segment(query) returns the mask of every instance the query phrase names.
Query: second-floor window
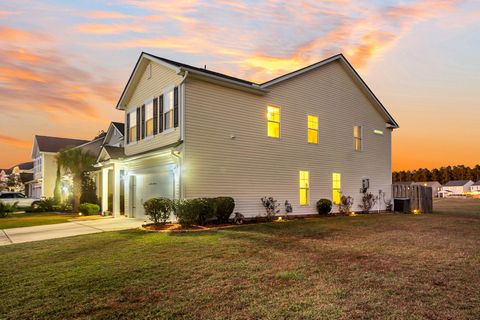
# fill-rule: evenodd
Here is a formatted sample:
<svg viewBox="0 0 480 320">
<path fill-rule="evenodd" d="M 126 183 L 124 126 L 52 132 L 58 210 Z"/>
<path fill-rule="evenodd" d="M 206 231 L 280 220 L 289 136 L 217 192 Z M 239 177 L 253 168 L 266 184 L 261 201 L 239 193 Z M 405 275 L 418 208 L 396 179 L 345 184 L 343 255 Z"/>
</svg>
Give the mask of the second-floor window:
<svg viewBox="0 0 480 320">
<path fill-rule="evenodd" d="M 268 137 L 277 138 L 281 137 L 280 136 L 280 107 L 268 106 L 267 109 L 267 114 L 268 126 L 267 133 Z"/>
<path fill-rule="evenodd" d="M 164 130 L 169 130 L 167 129 L 173 128 L 174 116 L 174 91 L 172 90 L 163 95 L 163 121 L 164 127 L 163 125 Z"/>
<path fill-rule="evenodd" d="M 308 143 L 314 144 L 318 144 L 318 117 L 316 116 L 308 115 Z"/>
<path fill-rule="evenodd" d="M 153 113 L 153 101 L 151 101 L 145 105 L 145 120 L 146 136 L 151 136 L 154 134 Z"/>
<path fill-rule="evenodd" d="M 134 110 L 127 115 L 127 124 L 129 128 L 128 129 L 128 143 L 133 142 L 137 140 L 137 114 L 136 110 Z"/>
<path fill-rule="evenodd" d="M 360 151 L 363 149 L 362 132 L 362 126 L 354 126 L 354 147 L 356 151 Z"/>
</svg>

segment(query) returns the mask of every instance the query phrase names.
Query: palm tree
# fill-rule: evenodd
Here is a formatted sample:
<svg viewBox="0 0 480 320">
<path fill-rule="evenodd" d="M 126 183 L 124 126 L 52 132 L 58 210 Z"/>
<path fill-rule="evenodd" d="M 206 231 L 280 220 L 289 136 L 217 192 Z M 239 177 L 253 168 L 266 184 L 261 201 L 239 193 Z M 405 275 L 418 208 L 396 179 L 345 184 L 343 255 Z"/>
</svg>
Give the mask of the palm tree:
<svg viewBox="0 0 480 320">
<path fill-rule="evenodd" d="M 72 175 L 73 185 L 73 210 L 78 211 L 82 189 L 82 185 L 83 175 L 87 172 L 91 170 L 93 165 L 95 162 L 95 157 L 90 154 L 91 153 L 84 152 L 80 149 L 76 148 L 71 148 L 69 149 L 64 149 L 60 151 L 56 158 L 58 167 L 57 172 L 57 179 L 59 179 L 61 168 L 63 168 L 66 173 L 70 173 Z"/>
</svg>

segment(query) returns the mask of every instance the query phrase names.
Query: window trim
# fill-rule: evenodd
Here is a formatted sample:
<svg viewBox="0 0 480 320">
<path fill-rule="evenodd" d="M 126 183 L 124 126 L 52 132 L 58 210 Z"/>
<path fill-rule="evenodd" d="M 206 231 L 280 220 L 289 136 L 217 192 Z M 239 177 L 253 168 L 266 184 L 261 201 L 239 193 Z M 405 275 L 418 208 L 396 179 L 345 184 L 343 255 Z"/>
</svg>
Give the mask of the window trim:
<svg viewBox="0 0 480 320">
<path fill-rule="evenodd" d="M 282 127 L 282 111 L 281 107 L 276 105 L 270 104 L 268 104 L 267 107 L 267 137 L 273 139 L 277 139 L 277 140 L 281 139 L 282 133 L 281 135 Z M 268 115 L 268 109 L 269 107 L 278 109 L 279 121 L 277 122 L 278 121 L 269 120 Z M 279 127 L 278 137 L 270 136 L 269 133 L 269 124 L 270 122 L 274 123 L 278 123 Z"/>
<path fill-rule="evenodd" d="M 332 172 L 332 203 L 336 205 L 337 205 L 340 203 L 341 195 L 341 189 L 342 191 L 341 184 L 341 173 L 339 172 Z M 335 202 L 335 191 L 338 191 L 339 195 L 339 197 L 338 202 Z M 335 179 L 335 176 L 338 175 L 338 180 Z M 335 182 L 338 182 L 338 186 L 337 188 Z"/>
<path fill-rule="evenodd" d="M 136 138 L 137 133 L 136 126 L 137 128 L 136 121 L 134 122 L 134 124 L 136 125 L 132 126 L 132 114 L 135 114 L 135 121 L 136 120 L 137 114 L 136 108 L 133 108 L 133 110 L 126 113 L 130 114 L 130 121 L 129 128 L 126 129 L 129 130 L 129 137 L 130 141 L 127 141 L 128 146 L 129 145 L 137 143 L 137 136 Z M 132 134 L 130 131 L 133 127 L 135 130 L 134 132 L 135 136 L 135 140 L 132 139 Z"/>
<path fill-rule="evenodd" d="M 154 116 L 153 107 L 154 109 L 153 102 L 154 98 L 152 97 L 151 97 L 144 101 L 145 109 L 145 138 L 142 140 L 155 136 L 154 132 L 153 123 Z M 149 119 L 152 121 L 152 134 L 150 135 L 148 135 L 147 128 L 147 123 Z M 152 118 L 147 118 L 148 111 L 147 108 L 148 105 L 151 105 Z"/>
<path fill-rule="evenodd" d="M 354 125 L 353 128 L 354 147 L 354 150 L 358 152 L 362 152 L 364 150 L 363 131 L 363 126 L 361 125 Z M 356 137 L 355 134 L 355 128 L 359 128 L 359 137 Z M 357 139 L 360 143 L 360 147 L 358 150 L 357 147 Z"/>
<path fill-rule="evenodd" d="M 307 114 L 307 143 L 310 144 L 314 145 L 318 145 L 319 139 L 319 117 L 315 115 L 309 114 Z M 309 134 L 311 130 L 316 132 L 316 142 L 310 142 L 309 139 Z M 316 119 L 316 123 L 317 129 L 310 128 L 310 123 L 309 118 L 311 117 L 315 117 Z"/>
<path fill-rule="evenodd" d="M 299 205 L 303 207 L 306 206 L 310 206 L 310 171 L 306 170 L 299 170 L 298 179 L 299 187 L 298 191 L 299 197 Z M 306 183 L 307 181 L 307 186 L 306 188 L 302 187 L 302 173 L 303 173 L 306 172 L 307 174 L 307 178 Z M 302 203 L 302 198 L 301 196 L 302 190 L 306 190 L 306 203 Z"/>
<path fill-rule="evenodd" d="M 170 129 L 174 129 L 174 118 L 173 114 L 174 110 L 174 92 L 175 86 L 170 86 L 166 88 L 165 88 L 162 93 L 163 99 L 163 110 L 162 117 L 163 129 L 162 133 L 173 131 Z M 171 91 L 172 97 L 171 96 L 172 103 L 172 108 L 167 111 L 172 113 L 171 120 L 171 126 L 167 129 L 166 124 L 165 118 L 166 119 L 165 115 L 167 114 L 166 109 L 165 99 L 166 97 Z"/>
</svg>

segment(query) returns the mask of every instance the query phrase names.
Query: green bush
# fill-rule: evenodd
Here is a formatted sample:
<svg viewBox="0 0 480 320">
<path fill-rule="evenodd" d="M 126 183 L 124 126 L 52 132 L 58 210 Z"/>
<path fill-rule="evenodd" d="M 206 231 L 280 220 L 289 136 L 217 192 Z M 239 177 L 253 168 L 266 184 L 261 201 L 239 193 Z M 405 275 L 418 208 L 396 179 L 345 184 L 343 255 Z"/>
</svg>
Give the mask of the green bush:
<svg viewBox="0 0 480 320">
<path fill-rule="evenodd" d="M 328 199 L 321 199 L 317 201 L 316 206 L 317 212 L 321 215 L 325 215 L 329 214 L 332 208 L 332 202 Z"/>
<path fill-rule="evenodd" d="M 214 212 L 215 217 L 216 216 L 218 224 L 219 223 L 228 223 L 230 217 L 234 210 L 235 206 L 235 202 L 233 198 L 231 197 L 216 197 L 218 198 L 214 198 L 214 206 L 213 204 Z"/>
<path fill-rule="evenodd" d="M 182 226 L 187 227 L 195 224 L 200 225 L 204 225 L 210 220 L 214 217 L 214 210 L 212 198 L 197 198 L 195 199 L 188 199 L 184 200 L 176 201 L 174 207 L 174 212 L 176 216 L 178 221 Z"/>
<path fill-rule="evenodd" d="M 152 221 L 156 224 L 165 224 L 168 220 L 173 209 L 173 201 L 167 198 L 163 198 L 153 198 L 146 201 L 143 205 L 145 210 L 145 214 L 149 216 Z"/>
<path fill-rule="evenodd" d="M 17 211 L 18 207 L 17 208 L 18 202 L 12 203 L 14 204 L 9 204 L 0 202 L 0 218 L 4 218 L 8 216 L 9 214 L 14 212 Z"/>
<path fill-rule="evenodd" d="M 80 204 L 79 209 L 80 213 L 82 213 L 82 215 L 98 215 L 100 211 L 100 206 L 96 204 L 88 203 L 82 203 L 84 204 Z"/>
<path fill-rule="evenodd" d="M 26 212 L 51 212 L 56 210 L 54 209 L 58 206 L 54 198 L 45 198 L 47 199 L 43 199 L 36 201 L 34 201 L 30 207 L 25 209 Z"/>
</svg>

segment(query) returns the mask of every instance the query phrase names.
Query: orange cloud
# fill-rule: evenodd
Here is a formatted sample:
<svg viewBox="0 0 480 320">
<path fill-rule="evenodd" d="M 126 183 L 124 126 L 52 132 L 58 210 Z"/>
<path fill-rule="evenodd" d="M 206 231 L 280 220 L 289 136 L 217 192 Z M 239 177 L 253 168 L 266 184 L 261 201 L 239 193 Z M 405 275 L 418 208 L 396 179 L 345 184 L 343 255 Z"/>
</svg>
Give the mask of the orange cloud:
<svg viewBox="0 0 480 320">
<path fill-rule="evenodd" d="M 26 140 L 22 140 L 17 138 L 5 135 L 0 135 L 0 144 L 6 144 L 21 148 L 27 148 L 31 147 L 31 142 Z"/>
<path fill-rule="evenodd" d="M 0 41 L 7 42 L 24 42 L 33 41 L 36 43 L 39 41 L 48 40 L 49 38 L 48 36 L 34 32 L 28 32 L 20 29 L 12 28 L 4 26 L 0 26 Z"/>
<path fill-rule="evenodd" d="M 75 26 L 75 30 L 84 33 L 103 35 L 118 34 L 126 32 L 145 32 L 145 28 L 137 24 L 83 24 Z"/>
<path fill-rule="evenodd" d="M 93 11 L 86 14 L 86 17 L 93 19 L 124 19 L 131 18 L 131 16 L 119 12 L 111 11 Z"/>
</svg>

